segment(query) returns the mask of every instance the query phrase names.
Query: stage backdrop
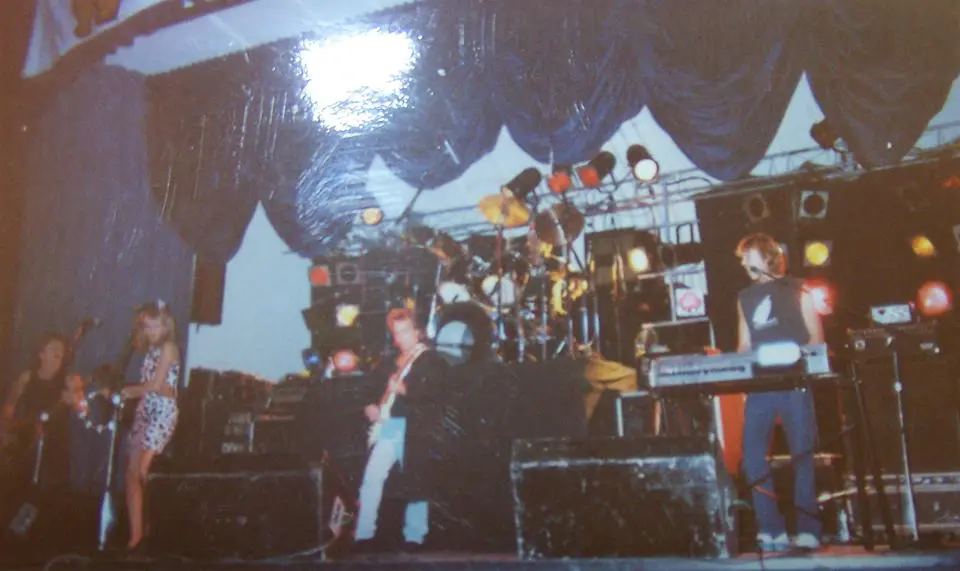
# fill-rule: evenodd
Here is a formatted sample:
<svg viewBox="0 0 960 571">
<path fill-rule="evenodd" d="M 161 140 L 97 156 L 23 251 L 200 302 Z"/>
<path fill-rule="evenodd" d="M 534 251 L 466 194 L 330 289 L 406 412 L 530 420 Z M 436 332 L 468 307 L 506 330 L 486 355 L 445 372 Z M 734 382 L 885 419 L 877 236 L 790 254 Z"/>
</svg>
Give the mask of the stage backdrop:
<svg viewBox="0 0 960 571">
<path fill-rule="evenodd" d="M 47 330 L 67 331 L 84 317 L 97 317 L 104 323 L 82 340 L 78 348 L 77 367 L 85 373 L 101 362 L 115 362 L 131 330 L 134 306 L 159 297 L 167 302 L 180 322 L 179 332 L 183 341 L 190 300 L 192 255 L 177 235 L 160 219 L 158 207 L 150 197 L 145 134 L 145 82 L 142 76 L 119 68 L 100 66 L 84 74 L 45 104 L 30 131 L 24 197 L 20 282 L 15 321 L 16 341 L 21 367 L 33 351 L 38 337 Z"/>
</svg>

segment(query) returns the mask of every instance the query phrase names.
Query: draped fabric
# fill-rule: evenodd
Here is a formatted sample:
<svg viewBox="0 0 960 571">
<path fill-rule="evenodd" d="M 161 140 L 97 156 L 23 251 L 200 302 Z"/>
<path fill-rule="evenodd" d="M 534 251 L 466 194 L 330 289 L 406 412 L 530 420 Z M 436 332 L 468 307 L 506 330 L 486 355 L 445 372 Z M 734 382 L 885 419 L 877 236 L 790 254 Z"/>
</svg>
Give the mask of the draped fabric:
<svg viewBox="0 0 960 571">
<path fill-rule="evenodd" d="M 556 0 L 534 3 L 499 0 L 429 0 L 385 11 L 334 29 L 318 29 L 315 36 L 282 42 L 151 79 L 151 140 L 156 139 L 151 166 L 154 191 L 167 216 L 190 246 L 210 259 L 226 260 L 236 251 L 257 200 L 262 201 L 277 232 L 293 250 L 307 257 L 325 254 L 347 235 L 360 209 L 373 201 L 366 189 L 366 172 L 374 156 L 380 156 L 395 175 L 415 188 L 434 189 L 452 181 L 491 150 L 504 126 L 524 152 L 539 163 L 570 164 L 590 160 L 622 125 L 646 107 L 687 157 L 707 174 L 724 181 L 745 177 L 766 153 L 804 72 L 825 116 L 861 163 L 869 167 L 895 163 L 908 151 L 943 104 L 960 68 L 960 25 L 953 0 L 930 0 L 921 9 L 899 0 L 841 2 L 780 0 L 692 1 L 681 4 L 651 0 Z M 330 123 L 312 99 L 311 86 L 336 86 L 346 80 L 342 75 L 318 73 L 307 61 L 313 46 L 366 34 L 401 34 L 415 44 L 412 66 L 401 73 L 394 94 L 355 89 L 335 104 L 355 120 L 347 128 Z M 369 65 L 358 50 L 342 55 L 358 66 Z"/>
<path fill-rule="evenodd" d="M 53 98 L 38 117 L 28 146 L 24 194 L 19 296 L 14 327 L 22 366 L 35 350 L 35 343 L 45 330 L 69 331 L 84 317 L 101 318 L 102 326 L 88 333 L 77 346 L 77 369 L 88 375 L 98 363 L 116 363 L 131 330 L 134 306 L 160 297 L 168 303 L 180 325 L 181 340 L 185 333 L 191 293 L 192 254 L 163 221 L 150 195 L 145 135 L 146 87 L 143 76 L 117 68 L 102 66 L 89 71 Z"/>
</svg>

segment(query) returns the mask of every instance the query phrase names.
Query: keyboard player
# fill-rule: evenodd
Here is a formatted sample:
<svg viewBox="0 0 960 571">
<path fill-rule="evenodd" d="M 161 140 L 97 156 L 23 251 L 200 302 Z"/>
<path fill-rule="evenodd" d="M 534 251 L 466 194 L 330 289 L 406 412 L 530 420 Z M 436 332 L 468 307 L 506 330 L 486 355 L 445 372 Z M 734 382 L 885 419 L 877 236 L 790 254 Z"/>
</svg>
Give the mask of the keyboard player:
<svg viewBox="0 0 960 571">
<path fill-rule="evenodd" d="M 758 526 L 758 544 L 765 551 L 785 551 L 791 549 L 814 550 L 820 547 L 821 526 L 818 515 L 814 477 L 814 460 L 812 452 L 817 440 L 817 429 L 813 398 L 810 391 L 780 391 L 749 393 L 746 400 L 743 439 L 744 468 L 750 483 L 756 482 L 752 490 L 753 504 Z M 810 292 L 804 289 L 803 281 L 786 276 L 786 260 L 781 246 L 770 235 L 754 234 L 742 239 L 735 252 L 753 283 L 738 294 L 738 351 L 748 352 L 766 343 L 788 341 L 804 345 L 824 342 L 823 329 Z M 767 456 L 777 417 L 784 428 L 791 455 L 797 457 L 794 463 L 794 502 L 797 516 L 796 535 L 791 545 L 784 516 L 779 512 Z"/>
</svg>

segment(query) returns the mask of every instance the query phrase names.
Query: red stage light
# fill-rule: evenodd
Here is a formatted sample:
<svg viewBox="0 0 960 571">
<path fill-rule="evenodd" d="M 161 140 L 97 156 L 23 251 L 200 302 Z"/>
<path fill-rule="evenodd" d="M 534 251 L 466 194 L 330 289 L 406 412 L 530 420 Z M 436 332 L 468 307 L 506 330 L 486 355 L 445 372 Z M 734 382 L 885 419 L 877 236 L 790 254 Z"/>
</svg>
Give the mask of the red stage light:
<svg viewBox="0 0 960 571">
<path fill-rule="evenodd" d="M 341 373 L 350 373 L 356 370 L 359 366 L 359 358 L 356 353 L 348 349 L 343 349 L 335 353 L 333 357 L 334 368 Z"/>
<path fill-rule="evenodd" d="M 329 267 L 325 265 L 318 265 L 311 267 L 308 274 L 311 285 L 315 287 L 325 287 L 331 285 L 331 279 Z"/>
<path fill-rule="evenodd" d="M 917 298 L 917 306 L 921 314 L 928 317 L 937 317 L 942 315 L 949 311 L 952 307 L 952 296 L 949 288 L 944 282 L 938 281 L 928 281 L 922 285 L 918 291 Z"/>
<path fill-rule="evenodd" d="M 831 288 L 827 283 L 818 281 L 811 281 L 806 284 L 806 289 L 812 297 L 816 311 L 822 316 L 832 314 L 834 307 L 834 296 Z"/>
</svg>

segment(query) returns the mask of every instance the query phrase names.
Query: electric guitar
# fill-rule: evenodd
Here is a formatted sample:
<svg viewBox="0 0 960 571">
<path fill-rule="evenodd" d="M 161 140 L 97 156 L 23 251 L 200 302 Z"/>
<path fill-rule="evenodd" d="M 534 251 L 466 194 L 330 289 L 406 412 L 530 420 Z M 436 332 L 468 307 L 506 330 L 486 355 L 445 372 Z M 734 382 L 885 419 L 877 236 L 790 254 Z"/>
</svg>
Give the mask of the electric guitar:
<svg viewBox="0 0 960 571">
<path fill-rule="evenodd" d="M 391 376 L 387 384 L 387 388 L 380 402 L 380 414 L 378 420 L 372 424 L 368 433 L 368 448 L 372 448 L 379 439 L 383 424 L 390 418 L 390 412 L 396 400 L 397 392 L 394 386 L 400 384 L 406 378 L 417 359 L 427 350 L 427 346 L 419 342 L 412 352 L 403 368 L 397 373 Z"/>
</svg>

